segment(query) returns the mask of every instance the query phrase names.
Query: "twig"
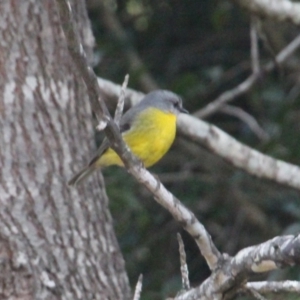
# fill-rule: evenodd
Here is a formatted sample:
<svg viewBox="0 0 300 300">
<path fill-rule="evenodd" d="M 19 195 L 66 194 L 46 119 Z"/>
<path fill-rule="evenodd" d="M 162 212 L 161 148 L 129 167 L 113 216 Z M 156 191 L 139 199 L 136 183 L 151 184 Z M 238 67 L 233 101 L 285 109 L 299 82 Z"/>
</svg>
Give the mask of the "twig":
<svg viewBox="0 0 300 300">
<path fill-rule="evenodd" d="M 121 92 L 122 88 L 123 87 L 119 85 L 108 80 L 98 77 L 98 84 L 104 97 L 110 99 L 115 99 L 117 100 Z M 145 95 L 144 93 L 128 88 L 126 90 L 126 101 L 128 98 L 130 105 L 131 106 L 136 105 Z"/>
<path fill-rule="evenodd" d="M 300 45 L 300 34 L 289 44 L 281 51 L 279 53 L 276 57 L 276 63 L 272 61 L 266 64 L 260 71 L 261 72 L 251 74 L 247 79 L 234 88 L 221 94 L 218 98 L 211 102 L 206 106 L 193 114 L 200 118 L 204 118 L 210 115 L 222 107 L 226 103 L 233 100 L 249 91 L 258 80 L 263 73 L 267 73 L 272 71 L 278 65 L 282 64 Z"/>
<path fill-rule="evenodd" d="M 220 112 L 237 117 L 238 118 L 243 122 L 245 122 L 253 132 L 253 133 L 257 135 L 258 138 L 265 142 L 269 140 L 269 136 L 267 132 L 260 126 L 255 118 L 248 113 L 246 112 L 242 109 L 238 107 L 230 105 L 223 105 L 225 106 L 221 107 Z"/>
<path fill-rule="evenodd" d="M 119 126 L 121 118 L 123 113 L 125 98 L 125 93 L 128 83 L 129 79 L 129 75 L 127 74 L 124 79 L 124 81 L 122 85 L 121 92 L 118 101 L 115 113 L 114 119 L 115 123 Z"/>
<path fill-rule="evenodd" d="M 180 233 L 177 233 L 177 237 L 179 245 L 180 261 L 181 268 L 182 286 L 183 290 L 189 290 L 190 288 L 189 276 L 188 269 L 186 261 L 186 255 L 184 247 L 184 244 L 181 236 Z"/>
<path fill-rule="evenodd" d="M 260 72 L 259 55 L 258 42 L 258 38 L 256 26 L 257 20 L 255 16 L 251 16 L 250 32 L 251 50 L 251 54 L 252 72 L 255 74 Z"/>
<path fill-rule="evenodd" d="M 133 300 L 139 300 L 141 295 L 142 290 L 142 286 L 143 276 L 144 275 L 140 274 L 136 285 L 134 295 Z"/>
<path fill-rule="evenodd" d="M 271 71 L 276 67 L 281 64 L 288 58 L 299 48 L 300 44 L 300 35 L 297 36 L 297 37 L 284 48 L 276 55 L 276 60 L 277 64 L 276 64 L 272 61 L 267 64 L 266 67 L 266 71 L 270 72 Z"/>
<path fill-rule="evenodd" d="M 285 101 L 287 101 L 285 102 L 290 104 L 295 102 L 298 98 L 300 94 L 300 88 L 299 81 L 295 83 L 295 84 L 290 90 L 285 100 Z"/>
<path fill-rule="evenodd" d="M 255 290 L 251 288 L 249 288 L 246 290 L 256 298 L 256 299 L 261 300 L 267 300 L 266 298 L 261 295 Z"/>
</svg>

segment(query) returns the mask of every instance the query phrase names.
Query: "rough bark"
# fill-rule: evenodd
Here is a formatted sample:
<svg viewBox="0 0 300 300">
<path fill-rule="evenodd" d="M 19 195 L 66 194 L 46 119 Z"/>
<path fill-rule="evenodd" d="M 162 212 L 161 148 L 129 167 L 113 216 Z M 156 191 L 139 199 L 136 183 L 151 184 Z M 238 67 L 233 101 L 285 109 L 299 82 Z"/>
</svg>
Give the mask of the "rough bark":
<svg viewBox="0 0 300 300">
<path fill-rule="evenodd" d="M 68 189 L 66 181 L 86 160 L 93 147 L 91 112 L 88 101 L 77 101 L 86 98 L 85 87 L 73 67 L 67 51 L 64 35 L 62 33 L 56 8 L 52 0 L 38 1 L 23 0 L 21 1 L 2 1 L 0 5 L 1 20 L 0 27 L 0 132 L 0 299 L 125 299 L 129 297 L 129 287 L 122 257 L 112 228 L 112 219 L 107 207 L 108 203 L 102 178 L 92 180 L 77 190 Z M 87 53 L 91 53 L 93 40 L 83 1 L 75 1 L 73 8 Z"/>
</svg>

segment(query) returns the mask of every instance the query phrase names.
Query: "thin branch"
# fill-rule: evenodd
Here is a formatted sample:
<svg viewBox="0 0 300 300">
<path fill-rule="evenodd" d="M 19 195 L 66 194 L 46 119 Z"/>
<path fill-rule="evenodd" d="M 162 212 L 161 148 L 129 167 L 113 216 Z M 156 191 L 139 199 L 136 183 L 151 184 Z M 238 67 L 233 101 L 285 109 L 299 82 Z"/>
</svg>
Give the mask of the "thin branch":
<svg viewBox="0 0 300 300">
<path fill-rule="evenodd" d="M 250 0 L 252 1 L 246 0 L 231 0 L 252 13 L 256 14 L 262 17 L 272 18 L 279 22 L 286 21 L 290 21 L 296 25 L 300 25 L 300 4 L 287 0 Z"/>
<path fill-rule="evenodd" d="M 246 112 L 242 109 L 238 107 L 230 105 L 224 105 L 219 111 L 229 115 L 234 116 L 241 120 L 242 122 L 246 123 L 252 132 L 260 139 L 265 142 L 269 140 L 270 138 L 268 134 L 259 124 L 255 118 L 248 113 Z"/>
<path fill-rule="evenodd" d="M 282 50 L 278 54 L 275 59 L 276 63 L 273 61 L 266 64 L 259 72 L 251 74 L 247 79 L 234 88 L 221 94 L 218 98 L 211 102 L 206 106 L 198 111 L 193 114 L 200 118 L 204 118 L 212 114 L 219 109 L 226 103 L 233 100 L 249 91 L 260 78 L 262 74 L 268 73 L 275 69 L 279 65 L 281 64 L 290 56 L 300 47 L 300 34 L 289 44 Z"/>
<path fill-rule="evenodd" d="M 121 92 L 122 88 L 122 86 L 110 81 L 103 78 L 98 77 L 98 84 L 102 94 L 105 98 L 117 100 Z M 128 88 L 126 90 L 126 100 L 128 100 L 130 104 L 130 106 L 133 106 L 137 104 L 145 95 L 144 93 Z"/>
<path fill-rule="evenodd" d="M 251 294 L 252 294 L 255 299 L 262 300 L 267 300 L 266 298 L 259 294 L 256 290 L 249 288 L 247 291 Z"/>
<path fill-rule="evenodd" d="M 186 255 L 184 247 L 184 244 L 181 236 L 178 232 L 177 235 L 177 239 L 179 244 L 180 262 L 181 268 L 182 286 L 183 290 L 188 290 L 190 289 L 189 274 L 187 265 L 186 260 Z"/>
<path fill-rule="evenodd" d="M 115 123 L 119 126 L 123 112 L 125 99 L 125 94 L 129 79 L 129 75 L 127 74 L 124 79 L 124 81 L 122 85 L 121 92 L 118 101 L 115 113 L 114 119 Z"/>
<path fill-rule="evenodd" d="M 143 275 L 141 274 L 140 274 L 136 285 L 134 295 L 133 300 L 139 300 L 141 296 L 142 288 Z"/>
<path fill-rule="evenodd" d="M 275 58 L 277 64 L 276 65 L 273 61 L 269 62 L 266 66 L 266 71 L 269 72 L 279 65 L 280 65 L 288 58 L 299 48 L 300 44 L 300 35 L 299 35 L 291 42 L 277 54 Z"/>
<path fill-rule="evenodd" d="M 273 48 L 272 45 L 272 41 L 271 43 L 270 37 L 267 30 L 265 29 L 264 22 L 261 18 L 252 16 L 255 18 L 255 26 L 257 35 L 262 42 L 265 49 L 270 55 L 273 61 L 276 65 L 276 68 L 278 68 L 278 66 L 276 62 L 276 53 Z"/>
<path fill-rule="evenodd" d="M 295 84 L 290 90 L 287 96 L 285 101 L 290 104 L 295 102 L 298 98 L 300 94 L 300 86 L 299 81 L 295 83 Z"/>
<path fill-rule="evenodd" d="M 250 32 L 251 50 L 251 54 L 252 72 L 255 74 L 259 73 L 260 71 L 259 57 L 258 38 L 256 26 L 257 21 L 255 16 L 251 16 Z"/>
<path fill-rule="evenodd" d="M 233 100 L 242 95 L 251 89 L 251 88 L 258 79 L 259 78 L 257 74 L 251 74 L 247 79 L 231 90 L 223 92 L 218 98 L 211 102 L 203 108 L 194 113 L 194 117 L 195 116 L 199 118 L 205 118 L 216 112 L 218 110 L 226 103 Z"/>
</svg>

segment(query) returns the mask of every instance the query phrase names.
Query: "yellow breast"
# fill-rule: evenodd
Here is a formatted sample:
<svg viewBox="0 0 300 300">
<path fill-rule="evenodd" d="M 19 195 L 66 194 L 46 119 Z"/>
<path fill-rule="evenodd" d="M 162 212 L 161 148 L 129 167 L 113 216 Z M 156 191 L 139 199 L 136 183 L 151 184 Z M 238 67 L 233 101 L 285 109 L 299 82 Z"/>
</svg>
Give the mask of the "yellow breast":
<svg viewBox="0 0 300 300">
<path fill-rule="evenodd" d="M 176 132 L 176 115 L 164 112 L 155 108 L 149 108 L 139 114 L 128 132 L 127 130 L 123 135 L 124 140 L 134 154 L 144 163 L 145 167 L 150 167 L 163 157 L 166 152 L 168 151 L 174 140 Z M 101 157 L 96 165 L 101 166 L 117 165 L 124 166 L 118 155 L 111 149 L 108 149 Z"/>
</svg>

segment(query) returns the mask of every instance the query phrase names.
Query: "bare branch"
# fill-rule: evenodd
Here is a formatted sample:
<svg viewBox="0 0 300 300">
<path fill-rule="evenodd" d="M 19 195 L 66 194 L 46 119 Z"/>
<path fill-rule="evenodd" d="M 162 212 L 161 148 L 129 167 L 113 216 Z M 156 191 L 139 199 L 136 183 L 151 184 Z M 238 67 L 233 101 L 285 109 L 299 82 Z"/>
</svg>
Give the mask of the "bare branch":
<svg viewBox="0 0 300 300">
<path fill-rule="evenodd" d="M 219 109 L 226 103 L 233 100 L 249 91 L 254 84 L 258 79 L 258 73 L 250 75 L 245 81 L 244 81 L 234 88 L 232 90 L 226 91 L 219 96 L 218 98 L 211 102 L 203 108 L 194 113 L 195 117 L 203 118 L 207 117 L 215 112 Z"/>
<path fill-rule="evenodd" d="M 262 300 L 267 300 L 266 298 L 259 294 L 256 290 L 252 289 L 250 289 L 249 287 L 248 292 L 253 295 L 255 299 Z"/>
<path fill-rule="evenodd" d="M 280 65 L 288 58 L 299 48 L 300 44 L 300 35 L 299 35 L 291 42 L 277 54 L 275 58 L 276 62 L 276 65 L 273 61 L 268 63 L 266 66 L 266 71 L 270 72 L 271 71 L 276 67 L 279 65 Z"/>
<path fill-rule="evenodd" d="M 259 56 L 258 39 L 257 31 L 256 26 L 257 21 L 255 16 L 252 16 L 251 18 L 250 31 L 251 51 L 251 56 L 252 68 L 252 72 L 255 74 L 260 72 Z"/>
<path fill-rule="evenodd" d="M 115 123 L 119 126 L 121 118 L 123 113 L 125 98 L 125 93 L 128 83 L 129 79 L 129 75 L 127 74 L 124 79 L 124 81 L 122 85 L 121 92 L 118 101 L 115 113 L 114 119 Z"/>
<path fill-rule="evenodd" d="M 256 246 L 252 246 L 244 249 L 238 252 L 236 256 L 231 260 L 231 264 L 235 272 L 246 271 L 257 273 L 267 272 L 276 269 L 297 264 L 300 262 L 298 255 L 300 248 L 300 236 L 286 235 L 288 236 L 282 236 L 276 237 L 268 241 Z"/>
<path fill-rule="evenodd" d="M 232 0 L 236 3 L 249 11 L 262 17 L 266 17 L 274 19 L 278 21 L 290 21 L 296 25 L 300 25 L 300 4 L 287 0 L 250 0 L 252 1 L 246 0 Z"/>
<path fill-rule="evenodd" d="M 156 201 L 166 209 L 170 212 L 174 219 L 179 222 L 182 226 L 195 240 L 210 269 L 213 270 L 217 267 L 217 263 L 221 256 L 221 255 L 213 243 L 210 236 L 204 227 L 197 219 L 193 213 L 189 210 L 173 195 L 166 189 L 162 183 L 149 172 L 146 169 L 134 167 L 129 169 L 129 172 L 141 183 L 154 195 Z"/>
<path fill-rule="evenodd" d="M 268 141 L 270 137 L 269 136 L 267 132 L 260 126 L 255 118 L 248 113 L 246 112 L 242 109 L 238 107 L 230 105 L 224 105 L 219 111 L 229 115 L 234 116 L 241 120 L 241 121 L 246 123 L 256 136 L 263 141 Z"/>
<path fill-rule="evenodd" d="M 219 268 L 215 270 L 209 278 L 204 281 L 201 285 L 186 292 L 181 293 L 173 299 L 179 300 L 198 299 L 204 300 L 213 299 L 221 300 L 226 292 L 234 288 L 237 291 L 240 286 L 241 289 L 243 283 L 242 279 L 246 280 L 250 277 L 251 273 L 256 273 L 267 272 L 274 269 L 295 265 L 300 263 L 299 258 L 297 254 L 300 250 L 300 237 L 291 235 L 287 236 L 280 236 L 259 245 L 246 248 L 242 250 L 234 257 L 223 257 L 223 262 L 219 262 Z M 262 290 L 255 289 L 255 290 L 261 294 Z M 255 288 L 255 285 L 249 286 Z"/>
<path fill-rule="evenodd" d="M 261 77 L 263 73 L 268 73 L 272 71 L 276 67 L 284 62 L 291 54 L 295 52 L 296 49 L 300 47 L 300 35 L 299 35 L 277 55 L 275 60 L 276 64 L 274 61 L 270 62 L 263 67 L 259 72 L 251 74 L 247 79 L 234 88 L 221 94 L 218 98 L 211 102 L 206 106 L 193 114 L 200 118 L 204 118 L 212 114 L 219 109 L 226 103 L 233 100 L 249 91 L 254 85 Z"/>
<path fill-rule="evenodd" d="M 108 80 L 98 77 L 98 84 L 100 88 L 103 95 L 104 96 L 109 99 L 113 99 L 117 100 L 121 92 L 122 87 L 119 85 Z M 130 107 L 138 103 L 143 98 L 145 94 L 141 92 L 128 88 L 126 90 L 126 101 L 127 99 L 130 103 Z"/>
<path fill-rule="evenodd" d="M 252 282 L 246 283 L 245 288 L 249 288 L 255 290 L 260 293 L 264 294 L 275 293 L 289 292 L 289 293 L 293 292 L 294 293 L 300 294 L 300 282 L 298 281 L 292 281 L 286 280 L 288 281 L 284 281 L 262 282 Z"/>
<path fill-rule="evenodd" d="M 144 275 L 140 274 L 136 285 L 134 295 L 133 300 L 139 300 L 141 295 L 142 290 L 142 286 L 143 276 Z"/>
<path fill-rule="evenodd" d="M 261 153 L 241 143 L 216 127 L 187 115 L 180 115 L 178 119 L 179 131 L 193 140 L 199 142 L 233 165 L 255 176 L 272 180 L 278 183 L 283 184 L 300 190 L 300 169 L 298 166 L 290 164 L 280 160 L 277 160 Z"/>
<path fill-rule="evenodd" d="M 188 269 L 186 261 L 186 255 L 184 247 L 184 244 L 181 236 L 178 232 L 177 235 L 177 237 L 179 245 L 180 261 L 181 268 L 182 286 L 183 290 L 189 290 L 190 288 L 189 276 Z"/>
</svg>

